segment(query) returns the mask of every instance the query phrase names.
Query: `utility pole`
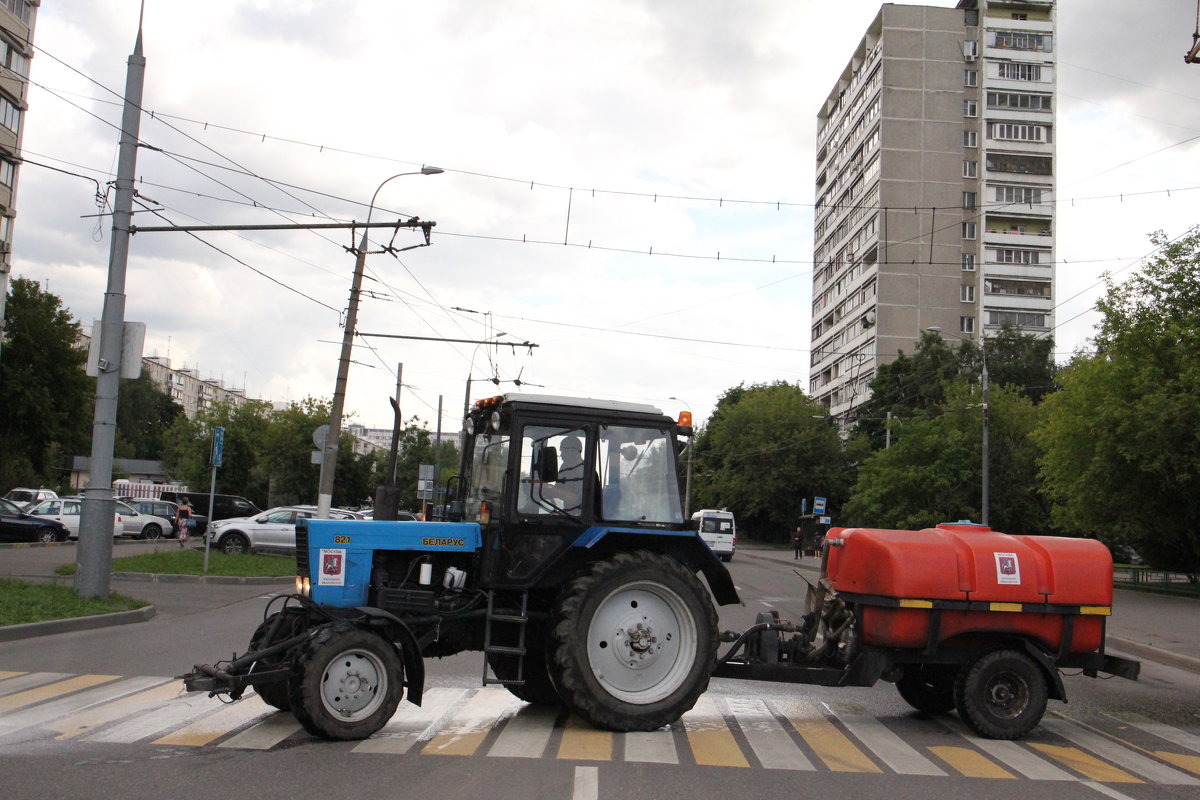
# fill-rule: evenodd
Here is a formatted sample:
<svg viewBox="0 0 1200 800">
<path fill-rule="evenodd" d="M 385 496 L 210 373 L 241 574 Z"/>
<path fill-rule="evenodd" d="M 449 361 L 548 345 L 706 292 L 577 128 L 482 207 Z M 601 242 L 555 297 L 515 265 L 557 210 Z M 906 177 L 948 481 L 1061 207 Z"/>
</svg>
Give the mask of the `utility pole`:
<svg viewBox="0 0 1200 800">
<path fill-rule="evenodd" d="M 141 19 L 133 52 L 129 57 L 120 138 L 107 287 L 103 306 L 88 489 L 84 489 L 78 541 L 74 589 L 80 597 L 102 597 L 109 595 L 115 503 L 112 487 L 112 472 L 122 354 L 124 343 L 125 284 L 128 256 L 145 67 L 142 45 Z"/>
</svg>

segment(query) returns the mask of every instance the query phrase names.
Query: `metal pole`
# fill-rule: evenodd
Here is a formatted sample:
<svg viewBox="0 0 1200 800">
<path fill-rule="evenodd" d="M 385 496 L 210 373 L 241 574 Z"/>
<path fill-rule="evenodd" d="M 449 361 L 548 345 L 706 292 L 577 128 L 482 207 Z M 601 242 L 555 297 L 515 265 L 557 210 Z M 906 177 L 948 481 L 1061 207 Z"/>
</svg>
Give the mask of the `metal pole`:
<svg viewBox="0 0 1200 800">
<path fill-rule="evenodd" d="M 343 338 L 331 408 L 329 428 L 323 453 L 319 477 L 317 518 L 328 519 L 331 506 L 346 388 L 360 297 L 360 292 L 368 245 L 369 227 L 364 228 L 359 247 L 357 251 Z M 435 167 L 426 167 L 418 172 L 399 173 L 384 180 L 375 190 L 368 209 L 367 227 L 370 223 L 376 198 L 386 184 L 397 177 L 416 174 L 438 174 L 444 171 Z"/>
<path fill-rule="evenodd" d="M 120 139 L 107 288 L 103 305 L 91 457 L 89 463 L 89 486 L 84 489 L 76 560 L 75 593 L 82 597 L 101 597 L 109 595 L 115 503 L 112 486 L 112 472 L 118 398 L 124 335 L 125 283 L 129 244 L 145 66 L 143 54 L 141 20 L 133 52 L 127 61 L 127 76 Z"/>
<path fill-rule="evenodd" d="M 982 464 L 981 521 L 984 526 L 989 525 L 989 490 L 990 474 L 989 423 L 989 376 L 987 367 L 985 337 L 981 334 L 980 341 L 982 365 L 981 379 L 982 385 Z"/>
</svg>

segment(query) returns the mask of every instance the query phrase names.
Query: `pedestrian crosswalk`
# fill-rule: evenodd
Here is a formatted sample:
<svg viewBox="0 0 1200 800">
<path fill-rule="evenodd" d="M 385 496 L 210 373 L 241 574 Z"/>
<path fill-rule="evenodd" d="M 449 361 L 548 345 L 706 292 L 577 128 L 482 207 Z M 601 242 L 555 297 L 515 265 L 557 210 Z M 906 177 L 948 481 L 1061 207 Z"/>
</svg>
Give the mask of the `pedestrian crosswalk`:
<svg viewBox="0 0 1200 800">
<path fill-rule="evenodd" d="M 588 764 L 615 762 L 815 772 L 974 777 L 996 779 L 1174 786 L 1200 786 L 1200 734 L 1139 715 L 1097 713 L 1080 720 L 1053 711 L 1030 737 L 1020 742 L 986 740 L 969 732 L 954 714 L 928 718 L 913 714 L 880 718 L 853 704 L 798 696 L 784 699 L 708 692 L 677 724 L 652 732 L 623 734 L 597 730 L 562 710 L 526 705 L 501 688 L 427 688 L 421 708 L 405 703 L 382 729 L 366 741 L 320 744 L 361 756 L 528 758 L 568 760 Z M 252 693 L 232 704 L 184 691 L 182 682 L 172 678 L 0 671 L 0 749 L 15 742 L 137 744 L 169 748 L 224 748 L 266 751 L 289 742 L 312 741 L 290 714 L 278 712 Z"/>
</svg>

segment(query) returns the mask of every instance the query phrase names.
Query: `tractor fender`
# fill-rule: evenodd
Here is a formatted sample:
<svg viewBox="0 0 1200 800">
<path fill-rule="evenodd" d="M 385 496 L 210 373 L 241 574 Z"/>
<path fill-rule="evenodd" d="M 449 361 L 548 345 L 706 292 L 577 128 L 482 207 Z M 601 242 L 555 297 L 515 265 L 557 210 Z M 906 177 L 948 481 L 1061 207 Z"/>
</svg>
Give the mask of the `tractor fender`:
<svg viewBox="0 0 1200 800">
<path fill-rule="evenodd" d="M 384 610 L 373 607 L 358 607 L 354 609 L 364 616 L 366 624 L 373 628 L 382 628 L 393 643 L 398 644 L 404 668 L 404 683 L 406 687 L 406 699 L 415 705 L 421 706 L 425 673 L 420 648 L 415 636 L 404 622 L 394 615 Z"/>
<path fill-rule="evenodd" d="M 595 526 L 586 530 L 573 543 L 574 547 L 583 549 L 624 551 L 646 549 L 668 555 L 695 572 L 702 572 L 715 599 L 719 605 L 741 604 L 741 601 L 727 568 L 695 532 L 690 530 L 650 530 Z"/>
</svg>

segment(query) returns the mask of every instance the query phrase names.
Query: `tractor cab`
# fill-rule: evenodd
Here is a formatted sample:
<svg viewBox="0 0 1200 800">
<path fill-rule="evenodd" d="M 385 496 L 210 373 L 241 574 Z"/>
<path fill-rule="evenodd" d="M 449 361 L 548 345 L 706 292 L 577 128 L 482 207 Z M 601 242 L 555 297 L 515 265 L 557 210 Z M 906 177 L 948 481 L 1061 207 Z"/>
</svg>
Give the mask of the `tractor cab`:
<svg viewBox="0 0 1200 800">
<path fill-rule="evenodd" d="M 611 531 L 686 531 L 678 480 L 677 457 L 681 435 L 691 435 L 690 419 L 674 420 L 650 405 L 538 395 L 507 395 L 479 400 L 467 418 L 460 497 L 462 519 L 480 524 L 483 537 L 483 572 L 491 586 L 530 585 L 570 547 L 590 535 L 601 536 Z"/>
</svg>

